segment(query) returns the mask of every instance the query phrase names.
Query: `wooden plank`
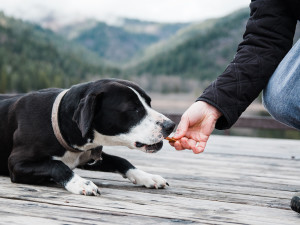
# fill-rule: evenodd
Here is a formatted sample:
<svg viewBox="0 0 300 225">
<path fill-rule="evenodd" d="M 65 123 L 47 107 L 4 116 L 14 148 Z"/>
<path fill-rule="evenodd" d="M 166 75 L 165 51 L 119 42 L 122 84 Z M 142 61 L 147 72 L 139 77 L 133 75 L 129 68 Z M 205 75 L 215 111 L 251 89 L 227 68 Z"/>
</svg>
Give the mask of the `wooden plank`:
<svg viewBox="0 0 300 225">
<path fill-rule="evenodd" d="M 158 194 L 164 190 L 154 190 L 157 194 L 133 191 L 116 190 L 102 188 L 103 197 L 90 197 L 70 194 L 62 189 L 56 189 L 39 186 L 34 186 L 14 184 L 15 188 L 11 186 L 5 190 L 6 198 L 18 198 L 16 199 L 30 201 L 33 203 L 45 203 L 58 206 L 70 206 L 87 210 L 98 210 L 109 211 L 117 213 L 122 213 L 170 219 L 171 220 L 192 221 L 207 223 L 217 223 L 250 224 L 277 224 L 276 221 L 282 221 L 283 218 L 290 218 L 285 224 L 297 224 L 300 220 L 292 211 L 274 208 L 269 208 L 257 206 L 251 206 L 241 203 L 231 203 L 207 200 L 165 195 L 164 193 Z M 27 188 L 31 188 L 31 193 L 22 194 Z M 3 196 L 3 189 L 0 189 L 0 195 Z M 15 192 L 18 188 L 20 192 Z M 67 219 L 70 216 L 66 215 Z"/>
<path fill-rule="evenodd" d="M 167 179 L 171 186 L 163 190 L 148 189 L 134 185 L 117 174 L 104 173 L 80 170 L 75 171 L 80 175 L 91 180 L 99 186 L 102 193 L 101 197 L 94 197 L 74 195 L 57 186 L 37 186 L 11 183 L 9 177 L 0 177 L 0 224 L 104 224 L 187 224 L 191 223 L 202 224 L 283 224 L 299 224 L 300 216 L 289 209 L 290 198 L 300 189 L 299 171 L 300 147 L 300 141 L 249 138 L 237 137 L 211 136 L 205 153 L 196 155 L 189 151 L 174 151 L 166 142 L 163 149 L 156 154 L 149 154 L 121 147 L 105 147 L 103 151 L 124 157 L 145 171 L 161 175 Z"/>
<path fill-rule="evenodd" d="M 214 183 L 210 183 L 210 181 L 206 181 L 202 182 L 193 180 L 193 182 L 181 180 L 170 179 L 171 186 L 166 189 L 161 191 L 169 196 L 178 196 L 196 199 L 202 199 L 214 201 L 227 202 L 234 203 L 260 206 L 278 208 L 285 209 L 289 209 L 289 202 L 292 196 L 291 192 L 286 190 L 271 190 L 266 188 L 258 187 L 240 186 L 236 186 L 237 182 L 228 182 L 228 184 L 220 183 L 222 184 Z M 102 179 L 91 179 L 100 187 L 111 188 L 120 190 L 137 191 L 145 192 L 153 194 L 161 193 L 152 190 L 148 190 L 141 187 L 136 187 L 131 184 L 122 182 L 123 181 L 117 180 L 106 179 L 100 178 Z"/>
<path fill-rule="evenodd" d="M 145 216 L 125 213 L 121 213 L 102 210 L 94 209 L 87 209 L 83 207 L 76 207 L 65 205 L 60 205 L 22 200 L 14 199 L 0 198 L 0 205 L 5 206 L 0 208 L 0 224 L 12 224 L 16 225 L 35 224 L 42 224 L 44 225 L 49 224 L 53 225 L 58 224 L 124 224 L 124 219 L 126 220 L 126 224 L 144 224 L 169 224 L 170 220 L 168 219 L 151 216 Z M 190 221 L 180 221 L 183 222 L 192 222 Z"/>
<path fill-rule="evenodd" d="M 210 191 L 213 192 L 217 192 L 219 191 L 229 193 L 233 193 L 245 195 L 249 195 L 269 197 L 276 198 L 285 199 L 289 200 L 292 196 L 293 192 L 299 191 L 299 185 L 288 185 L 283 183 L 279 184 L 270 183 L 253 180 L 249 180 L 246 176 L 242 179 L 229 179 L 211 178 L 207 176 L 188 176 L 186 177 L 181 175 L 173 176 L 162 174 L 162 175 L 167 179 L 170 184 L 170 188 L 167 188 L 169 194 L 175 193 L 176 194 L 182 191 L 186 193 L 192 192 L 196 189 L 203 190 L 206 192 Z M 130 189 L 135 190 L 135 187 L 127 180 L 123 180 L 119 177 L 106 174 L 102 173 L 98 174 L 98 178 L 95 178 L 94 174 L 89 173 L 89 174 L 85 171 L 78 171 L 76 172 L 82 176 L 87 177 L 95 181 L 99 186 L 108 187 L 118 188 L 123 189 Z M 146 189 L 142 192 L 149 192 L 154 193 L 150 190 Z"/>
</svg>

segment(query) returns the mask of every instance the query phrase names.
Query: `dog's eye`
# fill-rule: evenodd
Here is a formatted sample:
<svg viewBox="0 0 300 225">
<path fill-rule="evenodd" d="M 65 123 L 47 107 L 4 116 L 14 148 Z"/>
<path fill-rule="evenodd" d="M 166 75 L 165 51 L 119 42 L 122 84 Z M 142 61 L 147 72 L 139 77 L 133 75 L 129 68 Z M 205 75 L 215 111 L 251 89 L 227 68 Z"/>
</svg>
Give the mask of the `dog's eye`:
<svg viewBox="0 0 300 225">
<path fill-rule="evenodd" d="M 134 110 L 136 114 L 140 114 L 145 110 L 141 107 L 140 107 L 138 108 L 137 108 Z"/>
<path fill-rule="evenodd" d="M 143 110 L 143 108 L 141 107 L 133 107 L 133 108 L 126 110 L 136 114 L 140 114 Z"/>
<path fill-rule="evenodd" d="M 137 113 L 139 113 L 141 110 L 137 108 L 131 108 L 133 109 L 129 109 L 126 111 Z"/>
</svg>

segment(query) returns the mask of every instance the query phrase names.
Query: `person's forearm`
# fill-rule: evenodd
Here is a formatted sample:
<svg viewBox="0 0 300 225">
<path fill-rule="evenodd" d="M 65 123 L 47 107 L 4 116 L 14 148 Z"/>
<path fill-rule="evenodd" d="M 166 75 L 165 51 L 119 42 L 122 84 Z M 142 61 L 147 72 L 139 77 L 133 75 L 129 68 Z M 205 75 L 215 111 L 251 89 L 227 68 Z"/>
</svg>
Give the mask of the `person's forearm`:
<svg viewBox="0 0 300 225">
<path fill-rule="evenodd" d="M 217 78 L 204 92 L 197 100 L 205 101 L 218 109 L 223 115 L 217 122 L 216 129 L 227 129 L 231 127 L 242 113 L 259 94 L 266 85 L 269 79 L 282 59 L 291 48 L 296 24 L 297 22 L 294 18 L 290 16 L 284 1 L 280 0 L 258 0 L 250 3 L 251 13 L 243 38 L 245 39 L 240 44 L 236 55 L 233 61 L 229 64 L 224 73 Z"/>
</svg>

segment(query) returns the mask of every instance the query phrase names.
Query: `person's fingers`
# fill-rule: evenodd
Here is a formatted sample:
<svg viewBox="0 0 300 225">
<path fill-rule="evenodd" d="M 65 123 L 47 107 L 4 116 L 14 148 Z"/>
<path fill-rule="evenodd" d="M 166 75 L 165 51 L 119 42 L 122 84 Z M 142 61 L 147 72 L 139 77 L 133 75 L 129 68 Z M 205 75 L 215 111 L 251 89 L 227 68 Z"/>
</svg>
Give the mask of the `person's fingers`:
<svg viewBox="0 0 300 225">
<path fill-rule="evenodd" d="M 175 139 L 179 139 L 183 137 L 186 133 L 188 129 L 189 125 L 189 121 L 187 117 L 186 116 L 182 116 L 181 120 L 179 124 L 173 137 Z"/>
<path fill-rule="evenodd" d="M 192 139 L 182 138 L 181 139 L 175 142 L 169 144 L 172 145 L 177 150 L 182 150 L 187 149 L 194 150 L 192 151 L 196 154 L 202 153 L 204 150 L 207 142 L 206 141 L 202 141 L 198 142 Z"/>
<path fill-rule="evenodd" d="M 192 139 L 188 139 L 188 141 L 190 148 L 191 149 L 196 146 L 197 142 L 196 140 Z"/>
<path fill-rule="evenodd" d="M 173 147 L 174 147 L 174 143 L 176 142 L 169 142 L 171 141 L 167 142 Z"/>
<path fill-rule="evenodd" d="M 199 145 L 200 143 L 192 139 L 190 139 L 188 140 L 191 151 L 192 149 L 194 153 L 197 154 L 201 152 L 203 152 L 204 148 L 203 150 L 202 146 Z"/>
<path fill-rule="evenodd" d="M 198 154 L 203 152 L 205 148 L 206 144 L 206 142 L 200 141 L 202 142 L 198 142 L 196 145 L 192 146 L 192 149 L 195 154 Z"/>
<path fill-rule="evenodd" d="M 175 149 L 178 150 L 183 150 L 184 149 L 181 144 L 180 141 L 176 141 L 174 144 Z"/>
<path fill-rule="evenodd" d="M 194 153 L 194 154 L 198 154 L 203 152 L 204 150 L 205 149 L 198 147 L 196 147 L 192 149 Z"/>
<path fill-rule="evenodd" d="M 180 141 L 182 148 L 187 149 L 191 149 L 191 148 L 188 141 L 189 139 L 185 137 L 184 137 L 180 139 Z"/>
</svg>

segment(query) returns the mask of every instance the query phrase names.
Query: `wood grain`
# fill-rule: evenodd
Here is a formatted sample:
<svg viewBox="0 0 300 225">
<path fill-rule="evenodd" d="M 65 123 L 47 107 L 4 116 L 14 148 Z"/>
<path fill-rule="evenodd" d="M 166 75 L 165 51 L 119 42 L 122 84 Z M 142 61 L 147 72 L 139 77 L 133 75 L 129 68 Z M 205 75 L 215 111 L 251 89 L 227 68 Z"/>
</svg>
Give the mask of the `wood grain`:
<svg viewBox="0 0 300 225">
<path fill-rule="evenodd" d="M 0 224 L 125 224 L 285 224 L 300 224 L 300 216 L 289 208 L 290 198 L 300 190 L 300 141 L 294 140 L 266 139 L 238 137 L 212 136 L 205 152 L 199 155 L 195 155 L 190 151 L 176 151 L 169 146 L 167 140 L 161 151 L 155 154 L 147 154 L 134 150 L 130 150 L 123 147 L 104 147 L 105 152 L 126 158 L 139 168 L 151 173 L 158 174 L 166 178 L 171 185 L 165 189 L 148 189 L 131 183 L 117 174 L 87 171 L 76 169 L 76 173 L 91 180 L 101 188 L 101 197 L 75 195 L 54 184 L 43 186 L 28 185 L 11 183 L 9 177 L 0 177 Z"/>
</svg>

